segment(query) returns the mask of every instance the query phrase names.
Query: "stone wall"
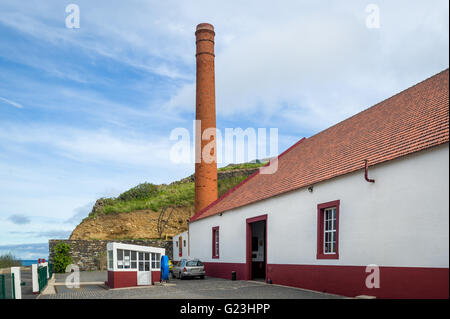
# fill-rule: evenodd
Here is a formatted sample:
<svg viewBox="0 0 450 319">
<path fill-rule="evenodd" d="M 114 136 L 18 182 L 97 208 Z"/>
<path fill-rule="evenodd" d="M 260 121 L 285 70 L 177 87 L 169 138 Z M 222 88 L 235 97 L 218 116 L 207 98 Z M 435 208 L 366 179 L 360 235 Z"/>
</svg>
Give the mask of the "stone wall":
<svg viewBox="0 0 450 319">
<path fill-rule="evenodd" d="M 67 243 L 71 246 L 70 253 L 71 254 L 73 263 L 79 266 L 81 271 L 105 270 L 101 268 L 106 267 L 106 245 L 110 242 L 118 242 L 128 244 L 157 247 L 166 248 L 166 254 L 172 260 L 172 241 L 158 240 L 49 240 L 49 258 L 52 263 L 54 254 L 53 249 L 54 246 L 61 242 Z"/>
</svg>

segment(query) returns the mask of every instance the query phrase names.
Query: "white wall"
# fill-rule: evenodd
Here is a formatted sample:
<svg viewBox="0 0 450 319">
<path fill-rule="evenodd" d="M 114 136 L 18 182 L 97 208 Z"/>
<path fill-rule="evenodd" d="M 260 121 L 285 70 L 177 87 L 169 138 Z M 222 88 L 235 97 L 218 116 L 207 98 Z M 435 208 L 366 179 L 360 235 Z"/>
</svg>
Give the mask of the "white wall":
<svg viewBox="0 0 450 319">
<path fill-rule="evenodd" d="M 189 247 L 189 236 L 188 231 L 187 231 L 180 234 L 174 236 L 172 240 L 173 242 L 173 259 L 174 261 L 178 261 L 183 258 L 187 258 L 189 255 L 189 251 L 188 253 Z M 182 238 L 182 257 L 179 256 L 179 247 L 176 245 L 178 244 L 180 235 Z M 186 244 L 185 246 L 184 244 L 184 240 Z"/>
<path fill-rule="evenodd" d="M 382 266 L 449 267 L 449 143 L 442 145 L 369 168 L 369 177 L 375 179 L 376 183 L 368 183 L 364 178 L 364 169 L 356 172 L 314 185 L 313 194 L 304 188 L 226 212 L 221 216 L 217 215 L 190 223 L 191 256 L 207 262 L 222 262 L 245 263 L 246 235 L 246 218 L 267 214 L 267 254 L 268 264 L 362 265 L 375 264 Z M 317 204 L 340 199 L 339 242 L 339 260 L 316 260 L 317 240 Z M 220 259 L 211 259 L 212 227 L 220 225 Z"/>
</svg>

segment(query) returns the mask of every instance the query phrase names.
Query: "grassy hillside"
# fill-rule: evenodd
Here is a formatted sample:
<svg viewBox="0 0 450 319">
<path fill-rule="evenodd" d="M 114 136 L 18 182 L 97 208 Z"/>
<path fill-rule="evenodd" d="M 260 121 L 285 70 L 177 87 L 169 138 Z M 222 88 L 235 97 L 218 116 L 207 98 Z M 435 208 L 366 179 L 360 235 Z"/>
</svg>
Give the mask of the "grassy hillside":
<svg viewBox="0 0 450 319">
<path fill-rule="evenodd" d="M 142 210 L 160 211 L 164 206 L 191 207 L 194 205 L 194 182 L 187 180 L 180 182 L 176 182 L 169 185 L 156 185 L 149 183 L 143 183 L 121 194 L 115 198 L 103 198 L 97 201 L 96 205 L 87 218 L 93 218 L 99 215 L 105 215 L 115 213 L 124 213 Z M 248 177 L 251 173 L 245 174 L 238 176 L 231 176 L 218 179 L 218 189 L 219 197 Z M 237 170 L 241 171 L 252 170 L 265 164 L 263 163 L 245 163 L 241 164 L 229 165 L 218 170 L 220 175 L 221 172 L 228 172 Z"/>
<path fill-rule="evenodd" d="M 266 162 L 261 162 L 259 161 L 255 163 L 249 163 L 235 164 L 231 164 L 229 165 L 218 169 L 219 172 L 223 172 L 232 170 L 249 169 L 257 168 L 262 166 L 265 165 Z"/>
<path fill-rule="evenodd" d="M 193 175 L 168 185 L 156 185 L 149 183 L 144 183 L 130 189 L 114 198 L 102 198 L 97 200 L 91 212 L 72 232 L 70 239 L 103 239 L 107 240 L 128 239 L 144 239 L 169 238 L 188 229 L 188 219 L 194 214 L 194 199 L 195 193 L 194 176 Z M 220 196 L 237 185 L 265 163 L 232 164 L 218 170 L 218 192 Z M 167 206 L 175 207 L 162 232 L 158 233 L 158 223 L 160 212 Z"/>
</svg>

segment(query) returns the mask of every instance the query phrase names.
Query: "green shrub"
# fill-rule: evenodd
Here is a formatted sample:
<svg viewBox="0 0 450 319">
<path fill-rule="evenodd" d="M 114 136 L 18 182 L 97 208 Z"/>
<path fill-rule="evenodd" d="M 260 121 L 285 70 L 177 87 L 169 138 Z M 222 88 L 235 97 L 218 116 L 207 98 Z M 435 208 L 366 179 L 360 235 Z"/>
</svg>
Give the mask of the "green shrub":
<svg viewBox="0 0 450 319">
<path fill-rule="evenodd" d="M 146 199 L 157 195 L 158 193 L 158 186 L 150 183 L 144 183 L 142 184 L 137 185 L 139 186 L 134 187 L 123 193 L 118 196 L 118 199 L 123 201 L 127 201 L 135 199 Z"/>
<path fill-rule="evenodd" d="M 54 272 L 60 273 L 64 273 L 66 269 L 66 267 L 72 263 L 72 259 L 70 255 L 70 250 L 71 246 L 68 244 L 63 242 L 59 242 L 53 249 L 54 255 L 53 259 L 54 267 Z"/>
<path fill-rule="evenodd" d="M 0 256 L 0 268 L 6 268 L 18 266 L 21 266 L 21 261 L 16 258 L 12 253 L 7 253 Z"/>
<path fill-rule="evenodd" d="M 107 270 L 107 251 L 105 250 L 106 251 L 102 251 L 99 255 L 94 258 L 95 262 L 96 265 L 98 270 L 102 271 Z"/>
</svg>

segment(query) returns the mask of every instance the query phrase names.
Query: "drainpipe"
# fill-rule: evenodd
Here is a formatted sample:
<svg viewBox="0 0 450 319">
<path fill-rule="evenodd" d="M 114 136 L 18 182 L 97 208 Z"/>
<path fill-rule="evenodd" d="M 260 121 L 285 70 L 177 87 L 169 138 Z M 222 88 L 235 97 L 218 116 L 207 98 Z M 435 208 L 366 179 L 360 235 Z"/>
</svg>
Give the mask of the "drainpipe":
<svg viewBox="0 0 450 319">
<path fill-rule="evenodd" d="M 375 180 L 373 179 L 369 179 L 368 174 L 368 161 L 367 159 L 363 161 L 365 161 L 365 177 L 366 181 L 371 183 L 375 183 Z"/>
</svg>

